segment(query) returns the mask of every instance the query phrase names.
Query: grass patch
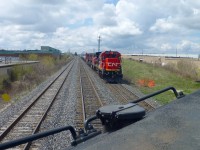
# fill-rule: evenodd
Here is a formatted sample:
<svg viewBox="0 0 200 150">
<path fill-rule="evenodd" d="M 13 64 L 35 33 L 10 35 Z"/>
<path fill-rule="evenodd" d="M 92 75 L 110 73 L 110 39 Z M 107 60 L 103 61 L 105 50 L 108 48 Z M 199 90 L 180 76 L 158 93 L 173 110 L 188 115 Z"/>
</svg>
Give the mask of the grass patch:
<svg viewBox="0 0 200 150">
<path fill-rule="evenodd" d="M 194 80 L 190 78 L 184 77 L 180 74 L 175 73 L 158 66 L 154 66 L 150 64 L 143 63 L 127 59 L 123 59 L 123 72 L 125 80 L 127 80 L 131 82 L 129 83 L 136 85 L 144 94 L 148 94 L 162 89 L 166 87 L 171 86 L 175 87 L 178 90 L 180 90 L 184 92 L 184 94 L 189 94 L 195 91 L 200 88 L 200 83 L 195 82 Z M 156 100 L 163 104 L 169 103 L 171 101 L 175 98 L 174 94 L 170 91 L 165 93 L 164 93 L 155 97 Z M 144 80 L 142 79 L 153 80 L 155 81 L 155 86 L 150 88 L 149 87 L 141 86 L 138 83 L 139 80 Z"/>
</svg>

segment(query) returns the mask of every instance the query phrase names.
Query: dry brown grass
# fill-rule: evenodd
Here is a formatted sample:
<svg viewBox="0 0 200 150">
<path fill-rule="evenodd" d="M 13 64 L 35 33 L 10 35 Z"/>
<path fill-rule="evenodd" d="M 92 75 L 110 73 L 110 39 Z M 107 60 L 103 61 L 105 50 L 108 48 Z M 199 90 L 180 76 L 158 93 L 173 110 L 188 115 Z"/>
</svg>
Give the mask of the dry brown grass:
<svg viewBox="0 0 200 150">
<path fill-rule="evenodd" d="M 196 64 L 192 61 L 187 59 L 183 59 L 177 62 L 177 66 L 179 73 L 185 77 L 191 78 L 195 80 L 196 80 L 200 77 L 199 76 L 197 72 L 198 68 Z"/>
</svg>

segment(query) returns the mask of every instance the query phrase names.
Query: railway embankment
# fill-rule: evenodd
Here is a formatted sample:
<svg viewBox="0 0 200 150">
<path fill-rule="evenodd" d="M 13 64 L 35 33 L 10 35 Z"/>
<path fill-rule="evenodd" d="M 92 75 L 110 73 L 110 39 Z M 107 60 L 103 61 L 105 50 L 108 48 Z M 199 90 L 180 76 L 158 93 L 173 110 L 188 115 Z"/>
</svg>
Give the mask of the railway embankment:
<svg viewBox="0 0 200 150">
<path fill-rule="evenodd" d="M 32 55 L 31 54 L 30 58 L 31 60 L 33 59 L 34 61 L 24 61 L 20 63 L 16 63 L 12 62 L 13 63 L 5 64 L 1 63 L 0 66 L 0 109 L 4 109 L 13 103 L 18 100 L 24 95 L 28 93 L 41 83 L 43 82 L 54 73 L 60 69 L 60 68 L 66 64 L 67 60 L 71 60 L 70 59 L 67 55 L 67 57 L 63 57 L 59 60 L 57 60 L 51 57 L 39 57 Z M 34 59 L 31 57 L 32 56 L 34 56 Z"/>
</svg>

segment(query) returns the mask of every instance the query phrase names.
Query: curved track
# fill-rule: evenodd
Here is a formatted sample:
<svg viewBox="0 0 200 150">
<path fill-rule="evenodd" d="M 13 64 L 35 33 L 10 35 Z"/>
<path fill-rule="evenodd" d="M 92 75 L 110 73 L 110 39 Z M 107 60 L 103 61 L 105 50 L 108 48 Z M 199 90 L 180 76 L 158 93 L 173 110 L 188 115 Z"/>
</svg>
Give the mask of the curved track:
<svg viewBox="0 0 200 150">
<path fill-rule="evenodd" d="M 23 137 L 29 135 L 37 133 L 43 120 L 44 120 L 48 112 L 53 104 L 55 100 L 57 95 L 62 87 L 64 82 L 66 79 L 73 65 L 73 61 L 66 66 L 66 67 L 48 86 L 31 100 L 31 102 L 28 107 L 24 106 L 21 111 L 12 118 L 5 126 L 1 127 L 0 132 L 0 142 L 2 143 L 6 141 L 10 141 L 10 140 Z M 14 147 L 17 149 L 27 149 L 30 147 L 31 143 L 27 143 L 26 145 L 21 145 L 18 147 Z"/>
</svg>

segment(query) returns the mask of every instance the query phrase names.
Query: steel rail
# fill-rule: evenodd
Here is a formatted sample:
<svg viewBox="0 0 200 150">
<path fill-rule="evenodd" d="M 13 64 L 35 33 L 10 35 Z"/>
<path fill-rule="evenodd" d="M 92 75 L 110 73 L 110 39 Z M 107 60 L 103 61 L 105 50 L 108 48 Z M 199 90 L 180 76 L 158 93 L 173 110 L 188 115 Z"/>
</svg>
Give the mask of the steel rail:
<svg viewBox="0 0 200 150">
<path fill-rule="evenodd" d="M 79 68 L 80 73 L 79 71 L 80 75 L 80 82 L 81 96 L 81 100 L 82 108 L 83 114 L 82 112 L 83 116 L 83 123 L 86 119 L 86 114 L 84 101 L 83 90 L 82 81 L 81 72 L 81 68 Z M 80 66 L 80 65 L 79 64 L 79 66 Z"/>
<path fill-rule="evenodd" d="M 72 136 L 74 140 L 73 143 L 77 144 L 80 140 L 79 141 L 75 141 L 77 140 L 77 135 L 75 130 L 74 127 L 70 126 L 63 126 L 65 127 L 61 127 L 53 129 L 39 133 L 34 134 L 29 136 L 14 140 L 10 141 L 0 144 L 0 149 L 3 150 L 1 149 L 6 149 L 21 145 L 22 144 L 24 144 L 30 141 L 34 141 L 39 139 L 42 138 L 47 137 L 47 136 L 59 133 L 63 131 L 67 131 L 68 130 L 70 131 Z"/>
<path fill-rule="evenodd" d="M 103 104 L 99 96 L 93 83 L 90 77 L 86 71 L 85 72 L 90 82 L 90 84 L 91 84 L 96 96 L 97 97 L 99 102 L 102 107 L 103 105 Z M 83 65 L 83 67 L 85 71 L 85 67 Z"/>
<path fill-rule="evenodd" d="M 103 106 L 103 105 L 99 96 L 94 85 L 94 84 L 91 79 L 82 63 L 84 62 L 80 62 L 80 85 L 81 93 L 80 91 L 81 97 L 82 112 L 83 116 L 83 123 L 82 121 L 84 128 L 85 126 L 84 127 L 84 123 L 88 118 L 86 117 L 87 115 L 90 116 L 89 113 L 90 115 L 90 111 L 87 110 L 87 104 L 88 98 L 84 97 L 86 96 L 84 95 L 88 93 L 84 93 L 84 87 L 83 87 L 85 79 L 83 79 L 83 75 L 84 73 L 87 80 L 88 80 L 87 84 L 89 84 L 91 89 L 92 89 L 93 93 L 93 94 L 96 98 L 96 100 L 92 102 L 94 105 L 95 101 L 97 104 L 97 108 L 95 109 L 97 109 L 102 106 Z M 85 127 L 86 133 L 87 131 L 87 130 Z M 81 70 L 82 69 L 84 70 Z"/>
<path fill-rule="evenodd" d="M 114 89 L 119 93 L 121 93 L 121 90 L 117 87 L 111 84 L 108 85 L 110 86 Z M 126 101 L 124 102 L 128 102 L 128 98 L 127 98 L 122 94 L 119 95 Z"/>
<path fill-rule="evenodd" d="M 157 107 L 153 106 L 153 104 L 152 104 L 146 100 L 142 101 L 144 102 L 148 105 L 154 109 Z M 126 87 L 122 85 L 121 86 L 123 87 L 128 91 L 133 94 L 137 96 L 139 99 L 139 96 L 138 96 Z"/>
<path fill-rule="evenodd" d="M 53 81 L 44 89 L 43 89 L 41 93 L 39 93 L 36 97 L 35 96 L 33 102 L 16 118 L 6 129 L 0 136 L 0 140 L 1 142 L 4 138 L 11 130 L 21 119 L 30 109 L 42 96 L 48 89 L 52 84 L 53 86 L 53 84 L 62 74 L 70 65 L 72 62 L 72 60 L 66 67 Z"/>
<path fill-rule="evenodd" d="M 128 103 L 132 100 L 131 95 L 132 95 L 138 99 L 140 97 L 134 93 L 130 90 L 121 84 L 117 84 L 117 86 L 110 84 L 109 85 L 110 87 L 114 89 L 119 93 L 122 93 L 118 95 L 120 95 L 120 97 L 121 97 L 125 100 L 126 104 L 128 101 Z M 138 105 L 142 105 L 140 106 L 145 107 L 146 110 L 149 110 L 157 108 L 152 104 L 146 100 L 144 101 L 143 101 Z M 129 95 L 125 93 L 128 92 L 130 94 L 129 98 L 127 98 L 128 96 L 126 95 Z M 119 86 L 121 87 L 118 87 Z M 127 96 L 124 96 L 125 95 Z"/>
<path fill-rule="evenodd" d="M 60 91 L 62 88 L 67 78 L 68 77 L 71 70 L 74 64 L 71 65 L 70 63 L 71 67 L 69 70 L 69 71 L 64 79 L 64 80 L 56 93 L 53 97 L 53 98 L 50 104 L 44 113 L 37 125 L 32 134 L 32 135 L 37 133 L 38 132 L 41 125 L 44 119 L 46 118 L 47 114 L 55 101 L 57 96 L 60 92 Z M 30 142 L 26 144 L 24 148 L 24 150 L 28 150 L 30 147 L 32 143 Z"/>
</svg>

